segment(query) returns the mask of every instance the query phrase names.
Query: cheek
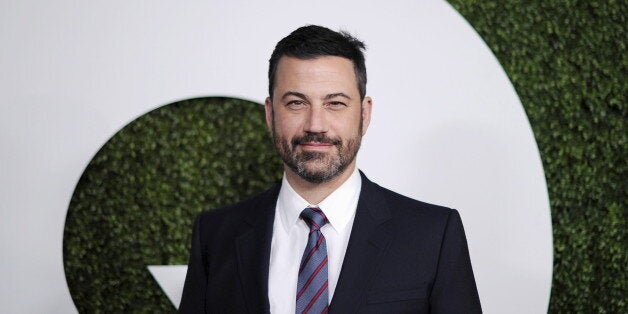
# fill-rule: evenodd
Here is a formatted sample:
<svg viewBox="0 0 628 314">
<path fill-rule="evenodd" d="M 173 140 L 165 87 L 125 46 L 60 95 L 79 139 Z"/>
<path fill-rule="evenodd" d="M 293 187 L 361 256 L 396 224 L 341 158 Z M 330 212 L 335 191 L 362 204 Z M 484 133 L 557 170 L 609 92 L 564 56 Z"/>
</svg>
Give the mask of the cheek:
<svg viewBox="0 0 628 314">
<path fill-rule="evenodd" d="M 338 135 L 345 137 L 354 137 L 359 134 L 359 128 L 361 120 L 359 117 L 352 116 L 350 117 L 345 117 L 340 119 L 334 124 L 337 126 L 336 130 L 338 131 Z"/>
<path fill-rule="evenodd" d="M 297 119 L 284 119 L 276 116 L 275 125 L 275 132 L 279 135 L 286 137 L 290 136 L 290 137 L 301 133 L 302 129 Z"/>
</svg>

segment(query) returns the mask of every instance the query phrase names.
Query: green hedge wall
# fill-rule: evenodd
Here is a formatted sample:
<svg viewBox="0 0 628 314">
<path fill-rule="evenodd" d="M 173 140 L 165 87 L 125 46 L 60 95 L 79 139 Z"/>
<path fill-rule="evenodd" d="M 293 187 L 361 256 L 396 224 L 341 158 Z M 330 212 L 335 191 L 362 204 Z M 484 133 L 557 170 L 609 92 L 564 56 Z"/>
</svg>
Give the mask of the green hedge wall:
<svg viewBox="0 0 628 314">
<path fill-rule="evenodd" d="M 626 271 L 628 264 L 626 249 L 626 199 L 627 181 L 626 130 L 625 126 L 627 85 L 626 20 L 628 6 L 625 1 L 575 1 L 571 0 L 541 1 L 449 0 L 451 4 L 469 21 L 496 55 L 513 83 L 530 120 L 541 154 L 547 181 L 552 212 L 554 243 L 554 272 L 549 313 L 626 313 Z"/>
<path fill-rule="evenodd" d="M 626 116 L 626 4 L 619 1 L 545 1 L 449 0 L 451 4 L 470 22 L 494 52 L 513 83 L 529 117 L 541 154 L 548 184 L 554 231 L 554 273 L 550 313 L 626 313 L 626 211 Z M 64 261 L 66 276 L 74 302 L 81 313 L 168 313 L 175 310 L 145 268 L 149 264 L 187 264 L 191 219 L 198 212 L 230 203 L 262 190 L 281 175 L 281 168 L 264 125 L 262 105 L 222 97 L 184 101 L 160 108 L 141 117 L 116 134 L 96 155 L 79 181 L 69 208 L 64 237 Z"/>
<path fill-rule="evenodd" d="M 166 265 L 187 264 L 193 217 L 202 211 L 231 204 L 262 191 L 282 175 L 281 163 L 276 155 L 265 123 L 263 106 L 242 100 L 223 98 L 206 98 L 178 102 L 155 110 L 132 122 L 109 140 L 94 157 L 84 172 L 76 188 L 69 207 L 64 234 L 64 264 L 66 277 L 74 302 L 80 313 L 172 313 L 175 309 L 147 270 L 146 265 Z"/>
</svg>

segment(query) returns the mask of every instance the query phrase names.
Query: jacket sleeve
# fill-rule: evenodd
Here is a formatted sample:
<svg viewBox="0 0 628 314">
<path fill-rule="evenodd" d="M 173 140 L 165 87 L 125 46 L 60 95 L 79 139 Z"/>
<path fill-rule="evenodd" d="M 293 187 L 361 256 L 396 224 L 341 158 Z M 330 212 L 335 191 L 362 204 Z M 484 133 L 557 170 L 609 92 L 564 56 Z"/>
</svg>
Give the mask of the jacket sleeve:
<svg viewBox="0 0 628 314">
<path fill-rule="evenodd" d="M 439 257 L 438 266 L 436 277 L 430 296 L 430 313 L 482 313 L 478 292 L 476 286 L 472 268 L 466 239 L 461 219 L 457 211 L 453 210 L 449 215 L 448 220 L 442 240 Z"/>
<path fill-rule="evenodd" d="M 207 285 L 207 276 L 205 264 L 205 256 L 203 247 L 201 243 L 201 215 L 199 214 L 195 219 L 193 231 L 190 257 L 184 286 L 181 301 L 179 307 L 178 313 L 185 314 L 194 314 L 205 313 L 205 301 Z"/>
</svg>

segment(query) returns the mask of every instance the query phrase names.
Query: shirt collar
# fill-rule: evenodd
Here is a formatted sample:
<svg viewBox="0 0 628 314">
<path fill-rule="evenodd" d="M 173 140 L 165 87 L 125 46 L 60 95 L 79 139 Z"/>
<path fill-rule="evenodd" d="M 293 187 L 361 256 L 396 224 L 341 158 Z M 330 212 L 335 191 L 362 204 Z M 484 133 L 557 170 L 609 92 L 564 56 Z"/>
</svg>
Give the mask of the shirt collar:
<svg viewBox="0 0 628 314">
<path fill-rule="evenodd" d="M 337 232 L 341 232 L 347 225 L 356 211 L 358 201 L 361 188 L 361 178 L 356 167 L 350 176 L 344 183 L 318 204 L 310 204 L 297 193 L 289 184 L 284 173 L 277 203 L 277 207 L 282 223 L 288 232 L 298 223 L 300 214 L 306 207 L 319 207 L 325 214 L 328 219 L 330 224 Z"/>
</svg>

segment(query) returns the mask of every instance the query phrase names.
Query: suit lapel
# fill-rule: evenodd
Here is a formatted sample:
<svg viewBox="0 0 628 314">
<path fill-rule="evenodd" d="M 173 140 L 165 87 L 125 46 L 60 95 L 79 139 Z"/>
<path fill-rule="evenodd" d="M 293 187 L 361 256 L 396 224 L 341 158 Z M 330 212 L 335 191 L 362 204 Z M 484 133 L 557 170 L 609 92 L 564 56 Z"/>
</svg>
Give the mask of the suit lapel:
<svg viewBox="0 0 628 314">
<path fill-rule="evenodd" d="M 388 206 L 378 186 L 367 179 L 365 175 L 360 172 L 362 179 L 362 187 L 351 234 L 336 288 L 330 306 L 330 313 L 353 313 L 357 311 L 357 306 L 363 302 L 373 277 L 376 273 L 382 257 L 387 250 L 392 236 L 391 226 L 387 222 L 391 218 Z"/>
<path fill-rule="evenodd" d="M 258 204 L 251 209 L 250 214 L 245 219 L 235 243 L 238 263 L 238 271 L 247 308 L 249 313 L 259 313 L 260 309 L 265 313 L 269 313 L 268 286 L 268 274 L 273 223 L 277 197 L 280 187 L 279 183 L 265 193 Z"/>
</svg>

